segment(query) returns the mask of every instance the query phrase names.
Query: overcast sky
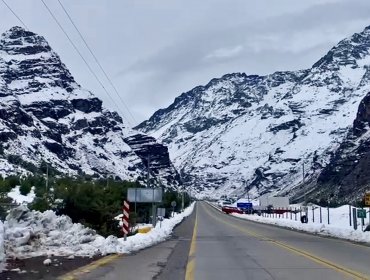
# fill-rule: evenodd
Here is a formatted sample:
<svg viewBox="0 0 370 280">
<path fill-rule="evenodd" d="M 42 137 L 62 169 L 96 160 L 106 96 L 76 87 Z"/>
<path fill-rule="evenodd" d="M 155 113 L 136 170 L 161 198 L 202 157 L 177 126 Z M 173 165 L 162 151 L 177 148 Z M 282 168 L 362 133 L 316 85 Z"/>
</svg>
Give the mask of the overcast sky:
<svg viewBox="0 0 370 280">
<path fill-rule="evenodd" d="M 112 80 L 136 120 L 131 118 L 121 101 L 112 90 L 65 15 L 57 0 L 44 0 L 49 6 L 111 93 L 113 103 L 89 72 L 86 66 L 48 13 L 40 0 L 5 0 L 23 20 L 30 30 L 44 36 L 73 74 L 76 81 L 102 99 L 106 107 L 115 110 L 119 107 L 131 124 L 135 125 L 151 116 L 156 110 L 166 107 L 172 103 L 174 98 L 198 85 L 206 84 L 210 79 L 234 72 L 244 72 L 248 74 L 267 74 L 279 70 L 294 70 L 308 68 L 340 40 L 362 30 L 370 24 L 370 0 L 364 0 L 181 0 L 61 0 Z M 0 0 L 0 32 L 20 23 Z"/>
</svg>

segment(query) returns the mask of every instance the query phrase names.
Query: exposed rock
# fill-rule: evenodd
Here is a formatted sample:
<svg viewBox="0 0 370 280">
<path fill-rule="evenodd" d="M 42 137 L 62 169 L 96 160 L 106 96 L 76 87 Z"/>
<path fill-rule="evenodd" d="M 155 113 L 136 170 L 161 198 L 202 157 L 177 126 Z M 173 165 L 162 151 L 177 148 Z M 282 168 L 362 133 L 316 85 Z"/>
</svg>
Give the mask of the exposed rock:
<svg viewBox="0 0 370 280">
<path fill-rule="evenodd" d="M 317 190 L 311 194 L 311 198 L 318 200 L 324 198 L 334 203 L 349 202 L 353 202 L 362 200 L 365 191 L 370 191 L 370 173 L 369 169 L 370 163 L 370 93 L 368 93 L 364 99 L 360 103 L 355 121 L 352 128 L 343 142 L 332 157 L 328 165 L 322 171 L 318 179 L 318 186 Z"/>
<path fill-rule="evenodd" d="M 306 192 L 306 187 L 302 189 L 302 165 L 305 164 L 305 182 L 312 192 L 316 187 L 315 182 L 321 171 L 329 162 L 339 145 L 345 138 L 356 116 L 357 109 L 361 101 L 370 89 L 370 27 L 361 32 L 341 41 L 309 69 L 300 71 L 278 72 L 266 76 L 248 75 L 241 73 L 227 74 L 218 79 L 213 79 L 206 85 L 197 87 L 180 95 L 168 108 L 158 110 L 146 121 L 136 127 L 143 132 L 152 135 L 168 146 L 174 164 L 184 175 L 182 179 L 200 195 L 218 197 L 226 194 L 240 196 L 245 195 L 245 189 L 251 189 L 250 195 L 255 197 L 265 193 L 290 195 L 302 199 L 301 194 Z M 352 140 L 341 145 L 356 151 L 357 155 L 349 154 L 344 173 L 355 172 L 356 180 L 351 177 L 354 182 L 362 184 L 370 173 L 364 169 L 370 165 L 365 152 L 368 148 L 367 139 L 361 142 Z M 355 135 L 367 133 L 369 109 L 360 104 L 359 116 L 355 122 Z M 328 176 L 336 176 L 334 170 L 328 169 Z M 354 163 L 362 168 L 354 170 Z M 344 155 L 339 152 L 337 157 Z M 360 175 L 364 171 L 367 175 Z"/>
<path fill-rule="evenodd" d="M 162 179 L 165 186 L 174 187 L 179 183 L 176 181 L 177 173 L 170 162 L 167 148 L 156 142 L 154 138 L 148 137 L 129 128 L 118 114 L 103 108 L 101 100 L 97 98 L 90 92 L 81 88 L 76 82 L 71 74 L 43 37 L 19 27 L 14 27 L 0 36 L 0 140 L 2 144 L 2 155 L 6 159 L 0 162 L 0 174 L 9 175 L 9 163 L 13 169 L 13 173 L 25 172 L 25 166 L 18 163 L 27 162 L 28 167 L 36 167 L 44 160 L 61 172 L 72 174 L 89 174 L 96 177 L 105 177 L 113 174 L 123 179 L 136 180 L 146 172 L 144 156 L 152 156 L 157 162 L 152 171 L 159 175 L 165 175 Z M 132 144 L 131 138 L 139 137 L 141 142 Z M 20 157 L 22 161 L 7 161 L 11 158 Z"/>
</svg>

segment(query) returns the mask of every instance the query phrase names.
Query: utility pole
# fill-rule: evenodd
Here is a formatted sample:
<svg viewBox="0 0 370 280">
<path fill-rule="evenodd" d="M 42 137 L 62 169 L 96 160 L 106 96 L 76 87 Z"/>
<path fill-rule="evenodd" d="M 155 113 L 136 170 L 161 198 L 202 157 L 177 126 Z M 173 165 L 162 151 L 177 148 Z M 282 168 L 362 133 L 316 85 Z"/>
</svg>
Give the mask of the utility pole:
<svg viewBox="0 0 370 280">
<path fill-rule="evenodd" d="M 48 175 L 49 171 L 48 164 L 46 164 L 46 192 L 45 193 L 47 198 L 48 194 Z"/>
<path fill-rule="evenodd" d="M 182 191 L 182 213 L 184 210 L 184 191 Z"/>
<path fill-rule="evenodd" d="M 304 202 L 306 205 L 307 201 L 306 195 L 305 184 L 305 168 L 304 161 L 302 165 L 303 171 L 302 169 L 303 173 L 303 178 L 302 182 L 304 191 Z"/>
<path fill-rule="evenodd" d="M 154 198 L 154 185 L 152 188 L 152 224 L 154 228 L 156 224 L 156 218 Z M 147 188 L 150 188 L 150 162 L 151 158 L 150 155 L 148 155 L 147 160 L 147 172 L 148 170 L 147 177 Z"/>
<path fill-rule="evenodd" d="M 250 198 L 249 193 L 250 188 L 248 187 L 247 186 L 247 182 L 245 179 L 245 188 L 247 191 L 247 196 L 248 202 L 250 202 Z"/>
<path fill-rule="evenodd" d="M 181 212 L 183 212 L 184 208 L 184 189 L 181 175 L 181 171 L 180 169 L 179 175 L 181 187 L 181 202 L 182 200 L 181 204 L 182 202 L 181 208 Z"/>
<path fill-rule="evenodd" d="M 147 188 L 149 188 L 150 173 L 150 155 L 148 155 L 147 160 Z"/>
</svg>

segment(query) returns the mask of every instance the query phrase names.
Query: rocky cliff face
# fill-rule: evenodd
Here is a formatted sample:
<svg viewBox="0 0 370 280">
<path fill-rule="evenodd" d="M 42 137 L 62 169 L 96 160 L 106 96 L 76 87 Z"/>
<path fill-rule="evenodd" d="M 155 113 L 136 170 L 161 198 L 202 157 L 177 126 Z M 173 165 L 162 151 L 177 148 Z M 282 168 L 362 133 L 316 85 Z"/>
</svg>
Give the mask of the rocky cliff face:
<svg viewBox="0 0 370 280">
<path fill-rule="evenodd" d="M 177 171 L 171 166 L 167 149 L 152 138 L 129 128 L 118 114 L 104 108 L 101 101 L 90 92 L 80 87 L 76 82 L 66 67 L 44 38 L 19 27 L 15 27 L 1 35 L 0 42 L 0 138 L 1 144 L 0 173 L 5 175 L 31 169 L 42 161 L 48 162 L 55 168 L 64 173 L 73 174 L 84 173 L 96 176 L 116 175 L 123 179 L 135 180 L 146 172 L 146 162 L 142 159 L 151 156 L 158 162 L 152 168 L 152 172 L 160 177 L 164 184 L 176 184 Z"/>
<path fill-rule="evenodd" d="M 321 173 L 318 179 L 318 186 L 315 191 L 311 194 L 311 198 L 318 200 L 324 198 L 333 203 L 340 203 L 344 201 L 358 201 L 362 199 L 365 191 L 370 191 L 370 105 L 370 92 L 361 102 L 358 109 L 357 116 L 349 133 L 332 158 L 330 162 Z"/>
<path fill-rule="evenodd" d="M 309 69 L 293 72 L 277 72 L 267 76 L 249 75 L 242 73 L 228 74 L 218 79 L 214 79 L 204 86 L 199 86 L 179 96 L 168 108 L 159 110 L 148 120 L 139 125 L 137 129 L 154 136 L 169 147 L 170 154 L 175 166 L 185 174 L 184 178 L 189 186 L 195 186 L 198 193 L 217 197 L 226 194 L 243 195 L 248 189 L 254 197 L 265 193 L 284 194 L 296 197 L 303 193 L 313 191 L 317 178 L 347 134 L 356 116 L 357 109 L 361 101 L 370 89 L 370 27 L 341 41 Z M 305 164 L 305 177 L 306 187 L 302 188 L 302 171 Z"/>
</svg>

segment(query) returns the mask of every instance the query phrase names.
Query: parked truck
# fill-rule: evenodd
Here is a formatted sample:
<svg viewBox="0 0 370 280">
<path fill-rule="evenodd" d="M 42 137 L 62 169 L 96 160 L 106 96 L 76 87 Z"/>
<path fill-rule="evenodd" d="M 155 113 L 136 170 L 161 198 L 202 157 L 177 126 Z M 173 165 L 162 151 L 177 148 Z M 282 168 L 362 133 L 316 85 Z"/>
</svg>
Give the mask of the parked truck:
<svg viewBox="0 0 370 280">
<path fill-rule="evenodd" d="M 264 208 L 271 207 L 275 209 L 280 208 L 288 208 L 289 206 L 289 198 L 287 197 L 278 197 L 264 196 L 259 198 L 259 203 L 261 208 Z"/>
</svg>

